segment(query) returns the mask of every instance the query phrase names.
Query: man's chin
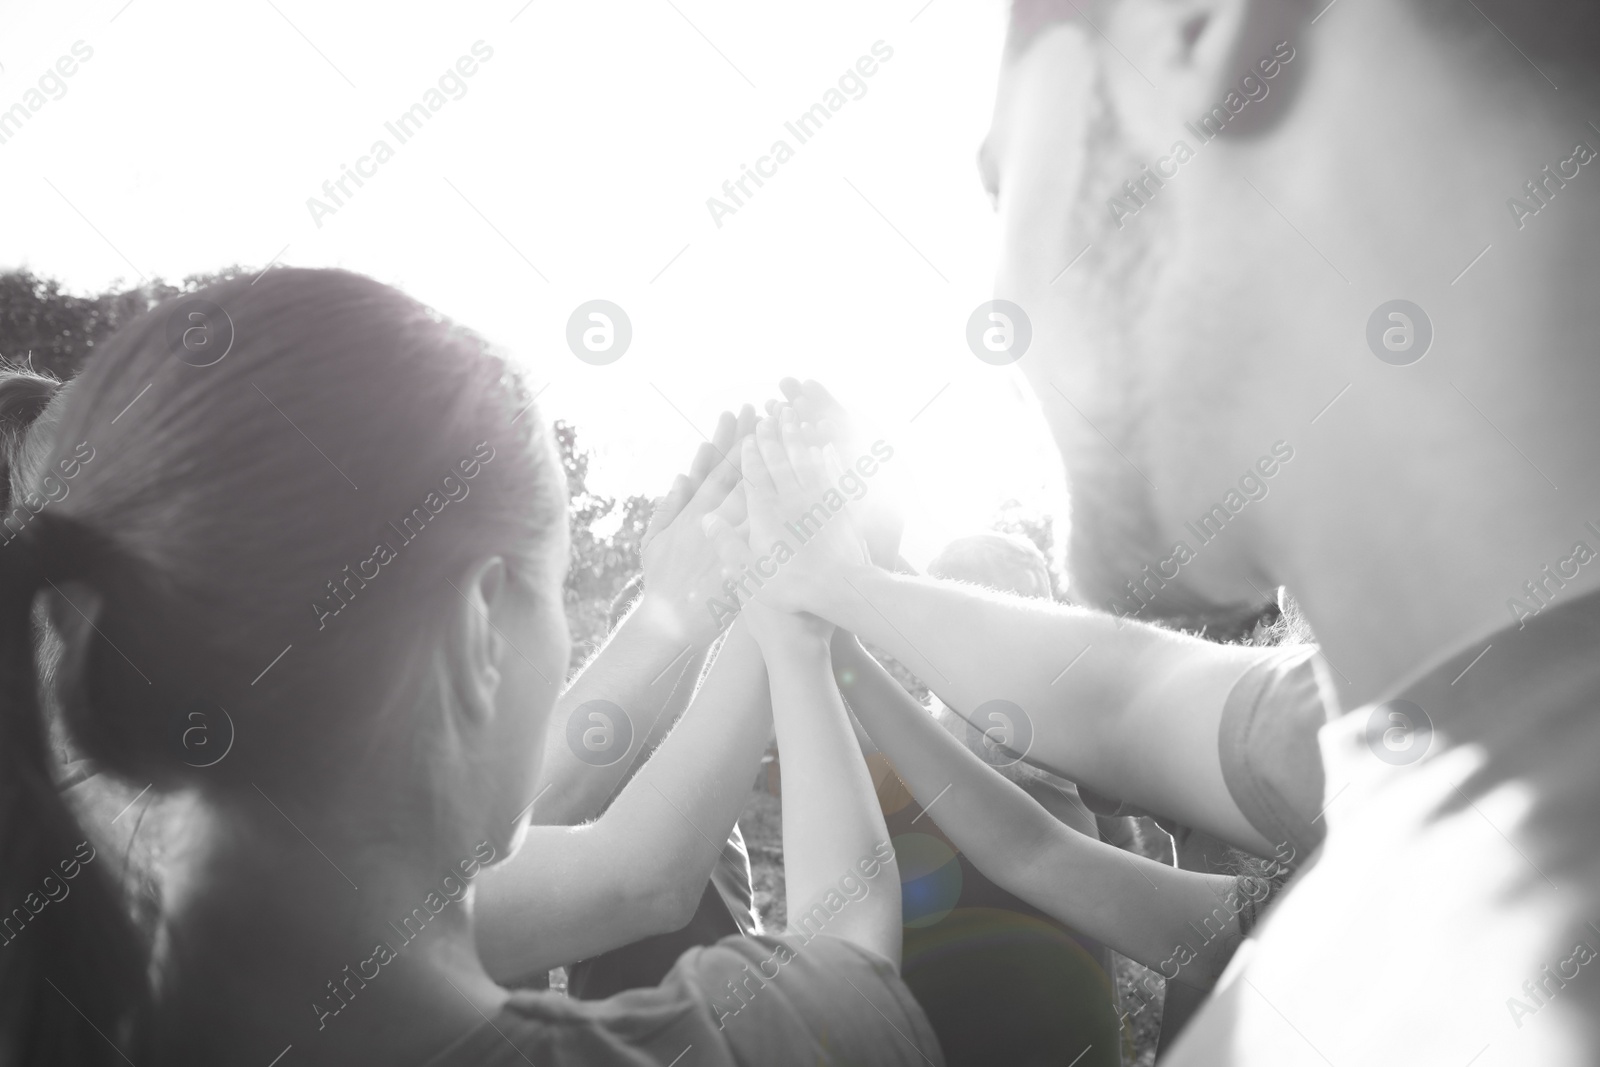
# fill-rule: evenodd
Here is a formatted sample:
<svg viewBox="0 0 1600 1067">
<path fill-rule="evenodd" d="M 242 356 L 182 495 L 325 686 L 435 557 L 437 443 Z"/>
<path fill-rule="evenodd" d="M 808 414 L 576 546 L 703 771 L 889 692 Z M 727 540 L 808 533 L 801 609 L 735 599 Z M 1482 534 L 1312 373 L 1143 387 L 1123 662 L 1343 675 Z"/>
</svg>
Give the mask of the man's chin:
<svg viewBox="0 0 1600 1067">
<path fill-rule="evenodd" d="M 1140 522 L 1125 508 L 1120 510 L 1123 521 L 1104 521 L 1117 512 L 1112 509 L 1096 509 L 1101 521 L 1075 510 L 1068 555 L 1069 590 L 1072 600 L 1080 605 L 1124 617 L 1218 637 L 1247 633 L 1259 618 L 1275 610 L 1275 605 L 1258 601 L 1224 602 L 1206 597 L 1183 578 L 1180 563 L 1158 547 L 1153 521 Z"/>
</svg>

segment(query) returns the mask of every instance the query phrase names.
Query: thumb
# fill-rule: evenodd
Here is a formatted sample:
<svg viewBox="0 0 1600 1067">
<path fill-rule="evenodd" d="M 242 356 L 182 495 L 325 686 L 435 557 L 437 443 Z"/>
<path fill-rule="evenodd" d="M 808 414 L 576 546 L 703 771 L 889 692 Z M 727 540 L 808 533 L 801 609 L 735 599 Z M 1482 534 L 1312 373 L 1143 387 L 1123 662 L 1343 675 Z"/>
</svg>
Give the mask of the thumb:
<svg viewBox="0 0 1600 1067">
<path fill-rule="evenodd" d="M 701 530 L 712 545 L 723 565 L 725 572 L 730 576 L 743 570 L 752 560 L 752 555 L 746 542 L 722 516 L 714 512 L 701 517 Z"/>
</svg>

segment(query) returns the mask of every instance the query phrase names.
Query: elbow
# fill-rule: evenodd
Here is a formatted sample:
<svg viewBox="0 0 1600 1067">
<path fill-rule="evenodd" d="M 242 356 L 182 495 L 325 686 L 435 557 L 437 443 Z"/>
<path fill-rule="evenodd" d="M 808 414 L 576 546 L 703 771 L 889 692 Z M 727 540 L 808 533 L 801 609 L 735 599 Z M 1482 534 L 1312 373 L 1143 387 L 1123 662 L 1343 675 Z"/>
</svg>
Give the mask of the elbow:
<svg viewBox="0 0 1600 1067">
<path fill-rule="evenodd" d="M 700 904 L 706 883 L 706 878 L 691 879 L 676 869 L 669 868 L 670 872 L 664 878 L 639 880 L 637 887 L 630 892 L 621 913 L 634 917 L 630 924 L 639 938 L 675 932 L 684 928 L 693 918 Z"/>
<path fill-rule="evenodd" d="M 478 907 L 474 920 L 474 939 L 480 960 L 486 973 L 497 983 L 508 986 L 538 969 L 526 943 L 516 936 L 516 923 L 512 921 L 497 907 Z"/>
</svg>

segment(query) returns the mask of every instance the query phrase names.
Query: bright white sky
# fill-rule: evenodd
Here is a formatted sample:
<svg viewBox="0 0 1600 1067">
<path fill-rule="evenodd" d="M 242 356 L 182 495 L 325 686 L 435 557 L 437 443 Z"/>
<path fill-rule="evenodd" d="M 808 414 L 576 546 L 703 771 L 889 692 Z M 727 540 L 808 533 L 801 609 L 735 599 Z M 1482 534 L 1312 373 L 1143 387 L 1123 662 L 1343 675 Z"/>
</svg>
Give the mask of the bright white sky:
<svg viewBox="0 0 1600 1067">
<path fill-rule="evenodd" d="M 821 0 L 777 7 L 721 0 L 348 4 L 308 0 L 95 0 L 86 4 L 0 6 L 0 110 L 12 106 L 80 39 L 94 54 L 0 151 L 0 267 L 25 266 L 83 292 L 158 274 L 170 281 L 232 263 L 350 267 L 396 285 L 508 347 L 532 370 L 547 417 L 570 419 L 596 454 L 594 486 L 614 494 L 661 492 L 724 407 L 773 395 L 779 375 L 816 376 L 879 424 L 912 484 L 907 556 L 919 564 L 947 537 L 985 527 L 1008 496 L 1048 511 L 1059 508 L 1054 453 L 1012 370 L 980 364 L 964 344 L 966 318 L 989 293 L 997 232 L 972 161 L 988 120 L 1003 28 L 1003 5 L 962 0 Z M 564 345 L 566 319 L 579 303 L 596 297 L 619 303 L 633 320 L 634 342 L 622 360 L 600 368 L 578 361 Z M 881 39 L 895 53 L 814 139 L 801 146 L 783 129 Z M 407 144 L 384 130 L 481 38 L 494 54 Z M 705 202 L 782 136 L 796 155 L 718 230 Z M 382 137 L 396 154 L 318 229 L 305 202 Z"/>
</svg>

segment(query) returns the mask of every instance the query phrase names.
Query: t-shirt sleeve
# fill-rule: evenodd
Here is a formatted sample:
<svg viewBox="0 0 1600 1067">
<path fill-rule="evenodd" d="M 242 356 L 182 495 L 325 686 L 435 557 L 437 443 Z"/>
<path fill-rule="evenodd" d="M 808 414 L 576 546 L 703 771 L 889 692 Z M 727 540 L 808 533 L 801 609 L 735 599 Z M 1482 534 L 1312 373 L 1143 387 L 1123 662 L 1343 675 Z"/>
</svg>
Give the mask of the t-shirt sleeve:
<svg viewBox="0 0 1600 1067">
<path fill-rule="evenodd" d="M 740 827 L 735 823 L 711 873 L 710 880 L 742 934 L 755 934 L 761 931 L 759 915 L 754 902 L 752 873 L 747 846 Z"/>
<path fill-rule="evenodd" d="M 677 984 L 706 1009 L 706 1039 L 725 1042 L 733 1062 L 743 1065 L 812 1064 L 824 1062 L 931 1066 L 944 1063 L 937 1040 L 919 1005 L 888 961 L 838 938 L 820 932 L 808 940 L 802 936 L 726 938 L 712 946 L 687 952 L 661 987 Z"/>
<path fill-rule="evenodd" d="M 1303 859 L 1322 842 L 1326 825 L 1316 819 L 1322 807 L 1325 778 L 1316 734 L 1328 719 L 1312 664 L 1317 649 L 1313 646 L 1293 646 L 1280 649 L 1250 667 L 1234 686 L 1223 707 L 1218 740 L 1222 772 L 1231 796 L 1250 823 L 1276 848 L 1287 846 Z"/>
<path fill-rule="evenodd" d="M 526 1061 L 557 1067 L 809 1067 L 822 1063 L 856 1063 L 902 1067 L 943 1067 L 944 1061 L 935 1034 L 918 1004 L 889 961 L 821 932 L 815 936 L 735 936 L 686 952 L 658 986 L 631 990 L 600 1001 L 579 1001 L 547 993 L 515 993 L 491 1024 L 479 1027 L 428 1062 L 431 1067 L 514 1067 Z"/>
</svg>

